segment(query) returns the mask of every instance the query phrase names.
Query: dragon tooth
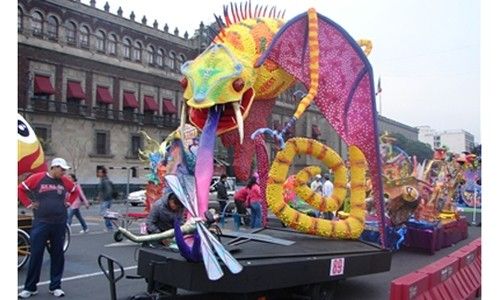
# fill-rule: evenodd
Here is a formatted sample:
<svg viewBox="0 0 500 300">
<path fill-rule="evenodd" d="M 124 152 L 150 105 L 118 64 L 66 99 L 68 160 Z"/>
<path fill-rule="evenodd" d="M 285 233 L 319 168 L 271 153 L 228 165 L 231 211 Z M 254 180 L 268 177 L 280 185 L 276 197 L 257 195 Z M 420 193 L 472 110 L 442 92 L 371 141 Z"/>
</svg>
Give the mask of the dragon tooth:
<svg viewBox="0 0 500 300">
<path fill-rule="evenodd" d="M 181 107 L 181 111 L 180 128 L 180 135 L 182 143 L 184 144 L 184 129 L 186 122 L 186 115 L 185 111 L 186 107 L 185 108 L 186 104 L 183 102 Z"/>
<path fill-rule="evenodd" d="M 239 135 L 240 137 L 240 144 L 244 143 L 243 142 L 244 132 L 244 128 L 243 117 L 241 113 L 240 107 L 240 103 L 238 102 L 234 102 L 232 103 L 237 123 Z"/>
</svg>

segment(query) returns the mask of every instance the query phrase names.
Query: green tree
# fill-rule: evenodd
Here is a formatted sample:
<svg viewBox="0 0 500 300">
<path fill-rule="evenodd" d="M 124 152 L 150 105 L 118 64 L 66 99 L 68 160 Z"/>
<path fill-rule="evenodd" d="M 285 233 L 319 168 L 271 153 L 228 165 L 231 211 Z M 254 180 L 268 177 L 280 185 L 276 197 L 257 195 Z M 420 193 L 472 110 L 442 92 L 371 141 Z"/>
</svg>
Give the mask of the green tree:
<svg viewBox="0 0 500 300">
<path fill-rule="evenodd" d="M 401 134 L 397 133 L 391 133 L 392 136 L 397 139 L 394 144 L 396 146 L 400 148 L 406 152 L 410 157 L 416 156 L 418 161 L 421 162 L 426 159 L 432 159 L 434 151 L 429 145 L 421 142 L 417 141 L 410 140 Z"/>
<path fill-rule="evenodd" d="M 478 156 L 481 156 L 481 144 L 477 145 L 473 148 L 471 152 L 473 153 L 471 154 L 474 154 Z"/>
</svg>

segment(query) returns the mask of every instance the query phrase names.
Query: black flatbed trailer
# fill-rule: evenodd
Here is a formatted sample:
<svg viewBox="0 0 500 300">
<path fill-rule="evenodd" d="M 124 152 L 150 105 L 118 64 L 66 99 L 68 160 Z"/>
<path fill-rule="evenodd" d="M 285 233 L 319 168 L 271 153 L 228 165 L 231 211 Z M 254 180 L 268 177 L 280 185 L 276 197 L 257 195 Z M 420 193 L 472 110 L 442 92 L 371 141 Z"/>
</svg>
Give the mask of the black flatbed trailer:
<svg viewBox="0 0 500 300">
<path fill-rule="evenodd" d="M 167 249 L 141 248 L 138 257 L 138 274 L 146 279 L 150 293 L 153 286 L 161 286 L 163 290 L 175 295 L 178 289 L 207 293 L 222 293 L 246 295 L 265 295 L 267 291 L 284 291 L 290 288 L 307 286 L 320 288 L 350 277 L 389 271 L 391 266 L 391 251 L 382 249 L 377 245 L 357 240 L 334 240 L 301 233 L 287 228 L 265 228 L 257 233 L 295 242 L 288 246 L 252 240 L 244 242 L 240 239 L 238 245 L 226 247 L 240 263 L 244 268 L 239 274 L 232 274 L 223 264 L 224 276 L 218 280 L 212 281 L 208 279 L 203 263 L 189 263 L 178 253 Z M 222 244 L 226 245 L 230 242 L 235 242 L 236 238 L 222 234 L 221 239 Z M 323 290 L 320 294 L 327 295 Z M 323 296 L 319 299 L 329 299 Z"/>
</svg>

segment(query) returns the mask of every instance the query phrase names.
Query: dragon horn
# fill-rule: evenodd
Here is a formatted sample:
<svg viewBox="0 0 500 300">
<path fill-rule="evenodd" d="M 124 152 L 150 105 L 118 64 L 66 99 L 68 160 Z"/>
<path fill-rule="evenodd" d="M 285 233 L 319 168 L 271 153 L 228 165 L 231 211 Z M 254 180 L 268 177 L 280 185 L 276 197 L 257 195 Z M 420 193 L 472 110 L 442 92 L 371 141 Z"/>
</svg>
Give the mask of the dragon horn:
<svg viewBox="0 0 500 300">
<path fill-rule="evenodd" d="M 268 6 L 266 5 L 264 9 L 263 16 L 264 18 L 266 15 L 266 14 Z"/>
<path fill-rule="evenodd" d="M 242 18 L 240 18 L 239 9 L 238 11 L 238 6 L 235 2 L 235 12 L 239 23 L 240 21 L 241 23 Z"/>
<path fill-rule="evenodd" d="M 283 10 L 281 17 L 282 18 L 284 18 L 286 10 L 287 9 Z"/>
<path fill-rule="evenodd" d="M 230 20 L 228 10 L 228 5 L 224 5 L 223 8 L 223 12 L 224 16 L 227 26 L 229 26 L 233 23 Z"/>
</svg>

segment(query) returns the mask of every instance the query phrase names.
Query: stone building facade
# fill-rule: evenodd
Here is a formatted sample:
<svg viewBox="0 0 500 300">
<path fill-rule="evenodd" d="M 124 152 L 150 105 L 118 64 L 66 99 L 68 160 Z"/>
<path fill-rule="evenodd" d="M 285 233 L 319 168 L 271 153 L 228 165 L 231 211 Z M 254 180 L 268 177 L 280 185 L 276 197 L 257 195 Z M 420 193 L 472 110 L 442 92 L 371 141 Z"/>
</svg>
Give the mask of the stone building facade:
<svg viewBox="0 0 500 300">
<path fill-rule="evenodd" d="M 199 36 L 189 38 L 187 33 L 180 37 L 177 28 L 170 33 L 167 23 L 160 29 L 156 19 L 150 27 L 145 15 L 139 22 L 133 12 L 124 17 L 121 6 L 113 14 L 107 2 L 103 9 L 96 8 L 96 1 L 90 1 L 90 5 L 70 0 L 18 0 L 18 110 L 34 128 L 42 143 L 48 160 L 58 156 L 67 158 L 82 185 L 95 185 L 98 181 L 94 174 L 98 166 L 112 167 L 110 176 L 115 183 L 145 184 L 146 166 L 138 160 L 137 150 L 145 145 L 139 132 L 143 131 L 156 140 L 161 140 L 178 127 L 182 97 L 180 66 L 184 61 L 194 59 L 207 45 L 207 41 L 202 41 L 204 25 L 200 23 Z M 295 135 L 316 138 L 335 149 L 342 157 L 346 158 L 346 147 L 335 132 L 313 105 L 295 125 Z M 285 125 L 295 110 L 297 102 L 292 95 L 297 86 L 279 96 L 268 123 L 270 128 L 278 129 Z M 219 142 L 216 154 L 219 159 L 231 163 L 231 153 L 222 147 Z M 314 158 L 296 157 L 296 169 L 315 163 Z M 276 152 L 269 142 L 267 147 L 271 156 Z"/>
<path fill-rule="evenodd" d="M 120 8 L 116 14 L 109 12 L 109 6 L 102 10 L 95 7 L 95 0 L 89 6 L 77 1 L 61 0 L 33 1 L 19 0 L 18 7 L 18 110 L 31 124 L 42 141 L 48 159 L 58 156 L 65 157 L 74 168 L 82 184 L 97 184 L 95 173 L 97 166 L 113 167 L 109 174 L 116 183 L 125 183 L 131 167 L 137 167 L 135 177 L 130 176 L 130 183 L 143 184 L 146 171 L 137 156 L 137 149 L 145 145 L 139 131 L 143 131 L 156 140 L 161 140 L 178 126 L 180 110 L 181 92 L 179 67 L 184 61 L 194 58 L 198 52 L 192 40 L 178 35 L 178 30 L 170 34 L 166 25 L 161 31 L 156 20 L 153 27 L 147 26 L 145 18 L 139 24 L 131 13 L 131 17 L 124 17 Z"/>
</svg>

